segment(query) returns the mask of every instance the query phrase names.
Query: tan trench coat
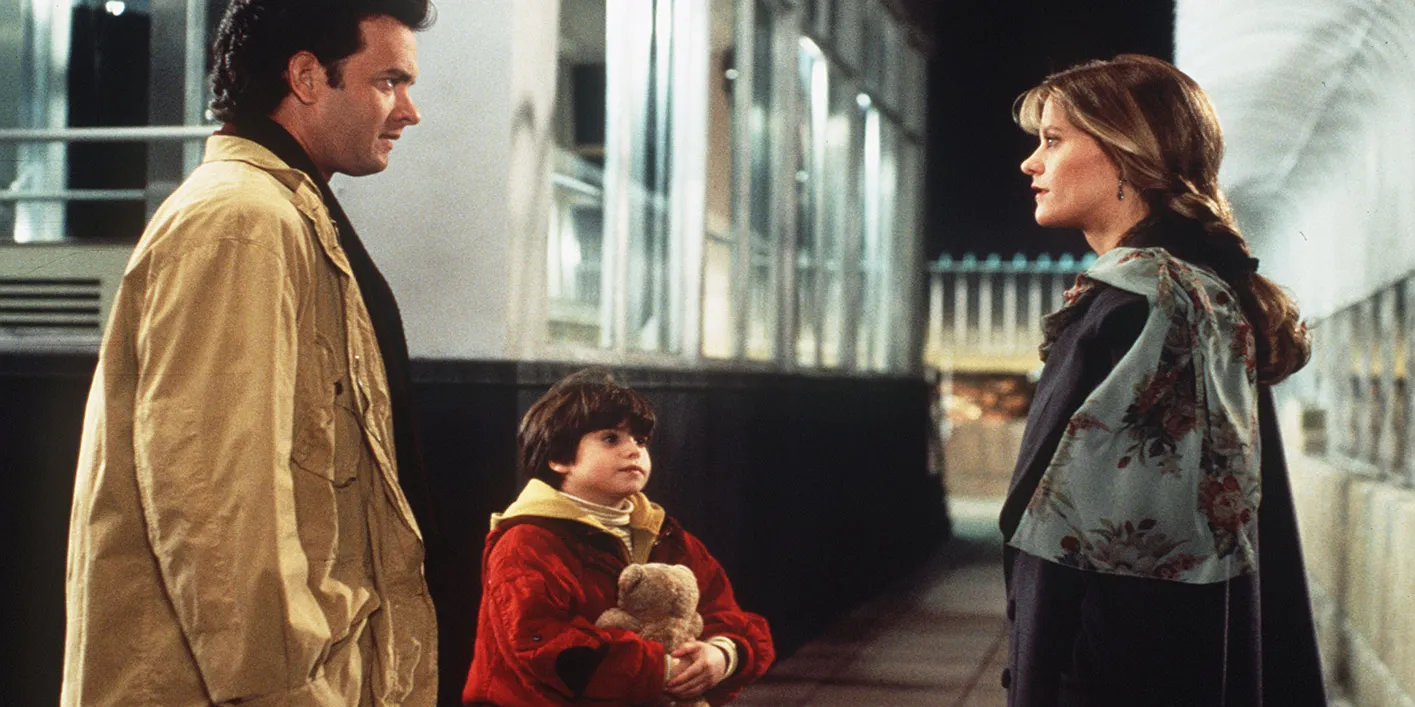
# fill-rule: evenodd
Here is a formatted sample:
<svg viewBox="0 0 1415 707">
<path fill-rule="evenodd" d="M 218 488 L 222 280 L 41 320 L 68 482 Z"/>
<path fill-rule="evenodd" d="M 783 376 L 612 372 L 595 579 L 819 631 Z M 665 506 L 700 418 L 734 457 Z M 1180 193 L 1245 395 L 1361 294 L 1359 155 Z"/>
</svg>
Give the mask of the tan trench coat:
<svg viewBox="0 0 1415 707">
<path fill-rule="evenodd" d="M 106 333 L 86 412 L 71 519 L 63 705 L 431 705 L 436 695 L 436 635 L 433 609 L 422 573 L 422 539 L 397 479 L 388 388 L 374 331 L 330 216 L 313 181 L 252 141 L 220 135 L 209 138 L 205 162 L 156 212 L 128 265 Z"/>
</svg>

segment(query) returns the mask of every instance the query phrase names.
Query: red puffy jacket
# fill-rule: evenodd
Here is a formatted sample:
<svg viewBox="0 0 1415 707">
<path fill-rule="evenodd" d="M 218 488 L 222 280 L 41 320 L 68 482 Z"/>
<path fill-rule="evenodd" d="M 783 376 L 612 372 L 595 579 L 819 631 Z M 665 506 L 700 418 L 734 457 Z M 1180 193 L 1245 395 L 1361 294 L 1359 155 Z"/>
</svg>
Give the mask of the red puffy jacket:
<svg viewBox="0 0 1415 707">
<path fill-rule="evenodd" d="M 464 704 L 509 707 L 587 704 L 618 705 L 656 705 L 664 696 L 666 658 L 662 646 L 623 629 L 595 627 L 595 619 L 618 603 L 618 576 L 631 560 L 620 540 L 582 518 L 567 500 L 562 506 L 553 488 L 534 480 L 504 516 L 495 516 L 483 555 L 483 589 L 473 663 L 463 693 Z M 767 670 L 775 656 L 766 619 L 739 608 L 726 574 L 704 545 L 640 494 L 635 503 L 652 510 L 652 514 L 635 513 L 634 534 L 652 540 L 647 561 L 687 565 L 697 577 L 700 593 L 698 611 L 704 619 L 702 638 L 725 635 L 738 645 L 738 665 L 734 673 L 703 695 L 713 705 L 723 705 Z"/>
</svg>

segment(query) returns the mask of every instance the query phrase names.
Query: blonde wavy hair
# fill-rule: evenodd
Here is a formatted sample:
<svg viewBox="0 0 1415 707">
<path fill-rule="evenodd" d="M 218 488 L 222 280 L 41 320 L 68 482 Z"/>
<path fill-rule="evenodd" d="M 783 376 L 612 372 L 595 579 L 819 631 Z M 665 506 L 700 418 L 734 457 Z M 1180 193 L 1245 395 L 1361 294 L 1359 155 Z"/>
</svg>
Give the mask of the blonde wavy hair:
<svg viewBox="0 0 1415 707">
<path fill-rule="evenodd" d="M 1238 228 L 1228 202 L 1217 182 L 1223 151 L 1222 134 L 1213 104 L 1195 81 L 1170 63 L 1148 56 L 1126 54 L 1110 60 L 1091 61 L 1051 75 L 1019 97 L 1014 105 L 1014 120 L 1026 131 L 1036 134 L 1046 102 L 1055 101 L 1074 125 L 1094 138 L 1119 169 L 1121 179 L 1145 200 L 1153 217 L 1168 212 L 1201 225 L 1207 251 L 1217 255 L 1216 269 L 1237 295 L 1257 341 L 1259 381 L 1271 384 L 1282 380 L 1304 366 L 1310 358 L 1310 334 L 1292 297 L 1274 282 L 1254 272 L 1249 248 Z"/>
</svg>

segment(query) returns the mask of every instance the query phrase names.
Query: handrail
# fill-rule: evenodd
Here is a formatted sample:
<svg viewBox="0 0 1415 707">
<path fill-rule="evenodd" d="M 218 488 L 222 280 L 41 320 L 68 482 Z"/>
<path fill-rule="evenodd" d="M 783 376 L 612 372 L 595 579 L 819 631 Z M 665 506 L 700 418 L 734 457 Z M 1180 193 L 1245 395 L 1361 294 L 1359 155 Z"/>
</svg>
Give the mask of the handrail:
<svg viewBox="0 0 1415 707">
<path fill-rule="evenodd" d="M 583 195 L 595 198 L 599 198 L 603 196 L 603 187 L 599 185 L 595 185 L 591 183 L 573 176 L 556 172 L 551 175 L 553 184 L 570 190 Z"/>
<path fill-rule="evenodd" d="M 31 142 L 153 142 L 197 140 L 211 136 L 221 126 L 213 124 L 190 126 L 131 126 L 109 127 L 39 128 L 20 128 L 0 129 L 0 143 Z"/>
<path fill-rule="evenodd" d="M 145 199 L 147 195 L 144 189 L 67 189 L 62 190 L 28 191 L 0 190 L 0 203 L 23 201 L 55 202 L 60 201 L 128 201 Z"/>
</svg>

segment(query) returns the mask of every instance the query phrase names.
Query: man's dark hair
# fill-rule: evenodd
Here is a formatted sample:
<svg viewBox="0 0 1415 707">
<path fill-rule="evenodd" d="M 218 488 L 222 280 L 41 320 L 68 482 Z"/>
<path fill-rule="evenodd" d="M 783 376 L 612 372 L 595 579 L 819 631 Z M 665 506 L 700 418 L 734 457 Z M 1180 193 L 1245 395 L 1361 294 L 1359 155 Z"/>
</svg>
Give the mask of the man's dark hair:
<svg viewBox="0 0 1415 707">
<path fill-rule="evenodd" d="M 558 489 L 564 477 L 548 467 L 550 462 L 569 464 L 575 461 L 582 435 L 598 430 L 626 426 L 630 434 L 647 442 L 656 424 L 656 416 L 649 402 L 638 393 L 616 381 L 608 370 L 591 368 L 574 373 L 558 382 L 533 404 L 522 419 L 517 437 L 519 470 L 526 477 L 539 479 Z"/>
<path fill-rule="evenodd" d="M 289 92 L 286 74 L 289 58 L 301 51 L 310 51 L 324 66 L 331 86 L 342 86 L 342 61 L 362 49 L 361 22 L 370 17 L 387 15 L 413 30 L 423 30 L 433 22 L 432 0 L 232 0 L 221 21 L 213 48 L 214 63 L 210 78 L 213 95 L 211 110 L 219 120 L 230 121 L 269 116 Z"/>
</svg>

